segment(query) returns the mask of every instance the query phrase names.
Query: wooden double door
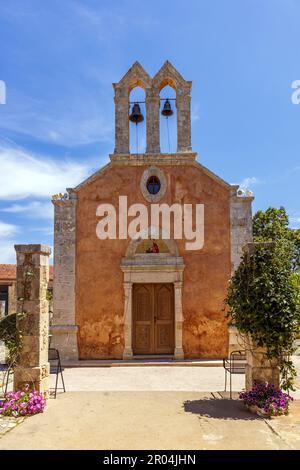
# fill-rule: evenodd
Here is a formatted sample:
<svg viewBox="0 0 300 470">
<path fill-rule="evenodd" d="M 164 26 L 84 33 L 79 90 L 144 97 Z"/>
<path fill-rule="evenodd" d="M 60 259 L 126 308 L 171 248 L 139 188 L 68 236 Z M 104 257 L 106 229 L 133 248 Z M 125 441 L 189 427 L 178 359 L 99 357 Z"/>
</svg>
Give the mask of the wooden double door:
<svg viewBox="0 0 300 470">
<path fill-rule="evenodd" d="M 174 341 L 175 337 L 174 326 L 174 288 L 173 284 L 133 284 L 133 326 L 132 330 L 133 334 L 133 354 L 174 354 Z"/>
</svg>

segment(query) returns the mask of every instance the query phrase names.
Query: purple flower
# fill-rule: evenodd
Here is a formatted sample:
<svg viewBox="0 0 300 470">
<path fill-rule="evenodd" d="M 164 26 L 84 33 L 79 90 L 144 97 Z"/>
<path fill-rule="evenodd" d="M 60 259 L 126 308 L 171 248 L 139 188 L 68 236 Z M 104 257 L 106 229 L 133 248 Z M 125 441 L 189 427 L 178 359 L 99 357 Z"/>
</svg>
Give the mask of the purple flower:
<svg viewBox="0 0 300 470">
<path fill-rule="evenodd" d="M 277 416 L 285 414 L 288 414 L 289 406 L 289 402 L 293 400 L 289 395 L 271 385 L 267 383 L 254 383 L 252 390 L 248 392 L 244 392 L 240 393 L 239 397 L 243 400 L 245 404 L 250 405 L 256 405 L 264 411 L 265 413 Z"/>
<path fill-rule="evenodd" d="M 37 391 L 29 392 L 19 391 L 14 392 L 9 392 L 5 394 L 4 401 L 0 401 L 0 414 L 8 416 L 23 416 L 35 414 L 43 411 L 46 405 L 46 401 L 43 396 Z"/>
</svg>

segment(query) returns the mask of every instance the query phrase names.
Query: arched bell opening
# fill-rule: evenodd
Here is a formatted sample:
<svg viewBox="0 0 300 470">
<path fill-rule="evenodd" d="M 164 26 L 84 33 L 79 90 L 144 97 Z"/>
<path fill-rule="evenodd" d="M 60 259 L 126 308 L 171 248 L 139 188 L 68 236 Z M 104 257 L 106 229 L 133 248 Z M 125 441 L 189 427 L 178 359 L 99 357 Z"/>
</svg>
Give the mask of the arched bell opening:
<svg viewBox="0 0 300 470">
<path fill-rule="evenodd" d="M 160 92 L 160 148 L 162 153 L 173 153 L 177 151 L 177 119 L 176 96 L 176 92 L 174 88 L 168 84 L 164 85 Z"/>
<path fill-rule="evenodd" d="M 128 117 L 129 121 L 129 141 L 130 145 L 129 148 L 131 154 L 140 154 L 145 153 L 146 149 L 146 116 L 145 95 L 145 91 L 141 86 L 137 85 L 131 91 L 129 95 L 129 113 Z"/>
</svg>

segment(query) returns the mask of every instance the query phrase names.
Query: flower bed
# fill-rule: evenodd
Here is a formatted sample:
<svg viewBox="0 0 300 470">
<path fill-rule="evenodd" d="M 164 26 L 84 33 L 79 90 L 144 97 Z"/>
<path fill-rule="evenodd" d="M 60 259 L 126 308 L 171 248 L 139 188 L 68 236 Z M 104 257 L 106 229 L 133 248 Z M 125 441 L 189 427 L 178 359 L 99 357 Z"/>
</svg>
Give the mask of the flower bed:
<svg viewBox="0 0 300 470">
<path fill-rule="evenodd" d="M 268 417 L 287 415 L 289 412 L 289 405 L 293 398 L 286 393 L 279 389 L 276 389 L 274 386 L 267 383 L 259 383 L 255 382 L 253 388 L 248 392 L 240 392 L 239 398 L 242 400 L 249 410 L 263 416 Z"/>
<path fill-rule="evenodd" d="M 16 392 L 9 392 L 5 394 L 3 401 L 0 401 L 0 414 L 7 416 L 11 416 L 15 417 L 32 415 L 43 412 L 46 405 L 46 401 L 43 395 L 37 391 L 29 392 L 18 391 Z"/>
</svg>

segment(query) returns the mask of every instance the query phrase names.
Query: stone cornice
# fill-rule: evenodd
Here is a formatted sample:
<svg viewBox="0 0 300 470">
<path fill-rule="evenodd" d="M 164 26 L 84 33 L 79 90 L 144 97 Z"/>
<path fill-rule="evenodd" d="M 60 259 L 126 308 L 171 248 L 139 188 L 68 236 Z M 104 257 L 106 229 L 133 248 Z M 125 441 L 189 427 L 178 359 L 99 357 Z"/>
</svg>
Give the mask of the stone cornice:
<svg viewBox="0 0 300 470">
<path fill-rule="evenodd" d="M 183 152 L 181 153 L 174 153 L 144 154 L 113 154 L 109 155 L 110 159 L 113 164 L 122 165 L 136 166 L 153 165 L 187 165 L 195 162 L 198 153 L 192 152 Z"/>
<path fill-rule="evenodd" d="M 126 257 L 122 258 L 121 269 L 124 273 L 129 272 L 161 271 L 165 272 L 176 271 L 183 271 L 185 267 L 184 262 L 182 257 L 167 256 L 163 256 L 163 254 L 159 254 L 160 256 L 153 254 L 147 254 L 143 256 L 133 257 Z"/>
<path fill-rule="evenodd" d="M 231 196 L 231 202 L 238 203 L 248 203 L 253 201 L 254 200 L 254 196 L 240 196 L 234 195 L 236 196 Z"/>
</svg>

